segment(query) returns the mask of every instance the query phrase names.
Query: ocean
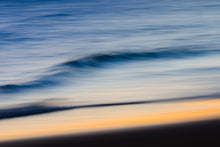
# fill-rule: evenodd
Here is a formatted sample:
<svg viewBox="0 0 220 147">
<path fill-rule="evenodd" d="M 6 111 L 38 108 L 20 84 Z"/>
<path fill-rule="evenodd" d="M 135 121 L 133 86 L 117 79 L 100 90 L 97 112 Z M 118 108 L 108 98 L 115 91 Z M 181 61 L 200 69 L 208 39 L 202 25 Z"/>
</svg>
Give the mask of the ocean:
<svg viewBox="0 0 220 147">
<path fill-rule="evenodd" d="M 42 114 L 46 117 L 49 112 L 56 112 L 73 109 L 87 108 L 87 112 L 94 107 L 100 107 L 130 105 L 136 105 L 146 103 L 170 103 L 182 101 L 192 101 L 219 98 L 220 82 L 220 1 L 216 0 L 206 0 L 200 1 L 192 0 L 119 0 L 15 0 L 0 0 L 0 7 L 0 121 L 11 118 L 17 119 L 26 116 L 32 117 Z"/>
</svg>

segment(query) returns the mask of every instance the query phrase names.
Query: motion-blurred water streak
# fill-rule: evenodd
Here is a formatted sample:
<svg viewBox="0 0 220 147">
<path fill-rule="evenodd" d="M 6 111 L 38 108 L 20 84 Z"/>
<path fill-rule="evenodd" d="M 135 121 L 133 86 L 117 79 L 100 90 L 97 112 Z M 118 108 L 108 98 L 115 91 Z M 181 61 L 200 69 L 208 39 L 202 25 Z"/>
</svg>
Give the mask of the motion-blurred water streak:
<svg viewBox="0 0 220 147">
<path fill-rule="evenodd" d="M 140 0 L 136 1 L 130 0 L 125 1 L 121 0 L 60 0 L 1 0 L 0 5 L 0 115 L 13 106 L 26 103 L 30 104 L 47 100 L 52 98 L 65 99 L 71 106 L 80 105 L 105 104 L 164 100 L 185 97 L 196 97 L 202 95 L 211 95 L 219 93 L 220 57 L 219 41 L 220 37 L 220 2 L 216 0 L 205 0 L 201 1 L 191 0 Z M 28 115 L 33 113 L 27 111 Z M 4 119 L 3 115 L 0 118 Z"/>
</svg>

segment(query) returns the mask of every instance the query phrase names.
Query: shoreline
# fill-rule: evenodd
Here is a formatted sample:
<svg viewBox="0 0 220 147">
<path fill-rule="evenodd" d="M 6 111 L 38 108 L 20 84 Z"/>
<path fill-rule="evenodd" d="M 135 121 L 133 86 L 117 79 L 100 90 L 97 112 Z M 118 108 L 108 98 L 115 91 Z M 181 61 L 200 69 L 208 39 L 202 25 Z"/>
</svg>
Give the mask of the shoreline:
<svg viewBox="0 0 220 147">
<path fill-rule="evenodd" d="M 174 124 L 164 125 L 149 127 L 136 127 L 128 129 L 122 129 L 106 131 L 97 132 L 77 135 L 76 134 L 72 135 L 60 135 L 52 137 L 44 137 L 32 139 L 25 139 L 21 140 L 0 142 L 0 147 L 24 147 L 29 146 L 33 147 L 42 146 L 83 146 L 120 146 L 155 145 L 153 146 L 160 145 L 172 145 L 176 146 L 187 145 L 205 145 L 203 144 L 212 145 L 220 145 L 219 135 L 220 129 L 220 119 L 210 119 L 212 120 L 207 120 L 191 122 Z"/>
<path fill-rule="evenodd" d="M 150 105 L 146 104 L 127 106 L 116 106 L 112 107 L 87 109 L 54 113 L 29 117 L 0 121 L 0 147 L 33 146 L 89 146 L 90 143 L 93 146 L 130 146 L 143 145 L 145 146 L 151 144 L 155 146 L 154 144 L 172 144 L 176 142 L 187 143 L 193 142 L 197 144 L 210 143 L 216 143 L 220 145 L 218 140 L 220 129 L 220 102 L 219 98 L 214 100 L 205 100 L 190 102 L 172 103 L 154 104 Z"/>
</svg>

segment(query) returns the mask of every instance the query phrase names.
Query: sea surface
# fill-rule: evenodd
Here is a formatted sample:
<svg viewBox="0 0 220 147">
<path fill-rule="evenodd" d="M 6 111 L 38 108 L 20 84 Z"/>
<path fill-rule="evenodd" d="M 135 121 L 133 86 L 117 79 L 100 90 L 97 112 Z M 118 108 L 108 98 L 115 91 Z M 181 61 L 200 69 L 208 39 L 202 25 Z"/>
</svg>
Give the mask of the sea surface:
<svg viewBox="0 0 220 147">
<path fill-rule="evenodd" d="M 148 103 L 169 103 L 183 101 L 192 101 L 203 99 L 215 99 L 220 97 L 220 0 L 214 0 L 90 0 L 0 0 L 0 119 L 14 118 L 42 114 L 72 109 L 88 108 L 111 106 L 130 105 Z"/>
</svg>

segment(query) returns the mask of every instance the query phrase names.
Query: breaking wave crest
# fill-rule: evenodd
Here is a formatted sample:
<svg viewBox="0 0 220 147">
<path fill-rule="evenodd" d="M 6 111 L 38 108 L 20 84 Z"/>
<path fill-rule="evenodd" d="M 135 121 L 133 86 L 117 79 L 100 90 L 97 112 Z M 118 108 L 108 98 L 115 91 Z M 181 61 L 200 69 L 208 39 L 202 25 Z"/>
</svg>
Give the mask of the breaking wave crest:
<svg viewBox="0 0 220 147">
<path fill-rule="evenodd" d="M 39 78 L 32 81 L 25 82 L 21 83 L 14 83 L 3 85 L 0 86 L 0 93 L 12 93 L 20 91 L 27 89 L 32 89 L 54 85 L 56 85 L 65 81 L 64 77 L 68 77 L 68 75 L 72 77 L 76 73 L 82 71 L 85 73 L 86 69 L 91 68 L 104 68 L 104 66 L 102 65 L 109 64 L 114 65 L 115 63 L 124 62 L 134 61 L 138 60 L 169 59 L 174 59 L 191 57 L 209 54 L 210 53 L 215 53 L 220 51 L 220 50 L 209 50 L 201 49 L 197 47 L 193 46 L 182 46 L 184 47 L 179 47 L 167 49 L 163 48 L 164 49 L 156 49 L 152 51 L 138 52 L 118 52 L 106 54 L 96 54 L 82 57 L 77 59 L 69 60 L 54 67 L 51 71 L 52 72 L 48 71 L 50 74 L 42 76 Z"/>
</svg>

